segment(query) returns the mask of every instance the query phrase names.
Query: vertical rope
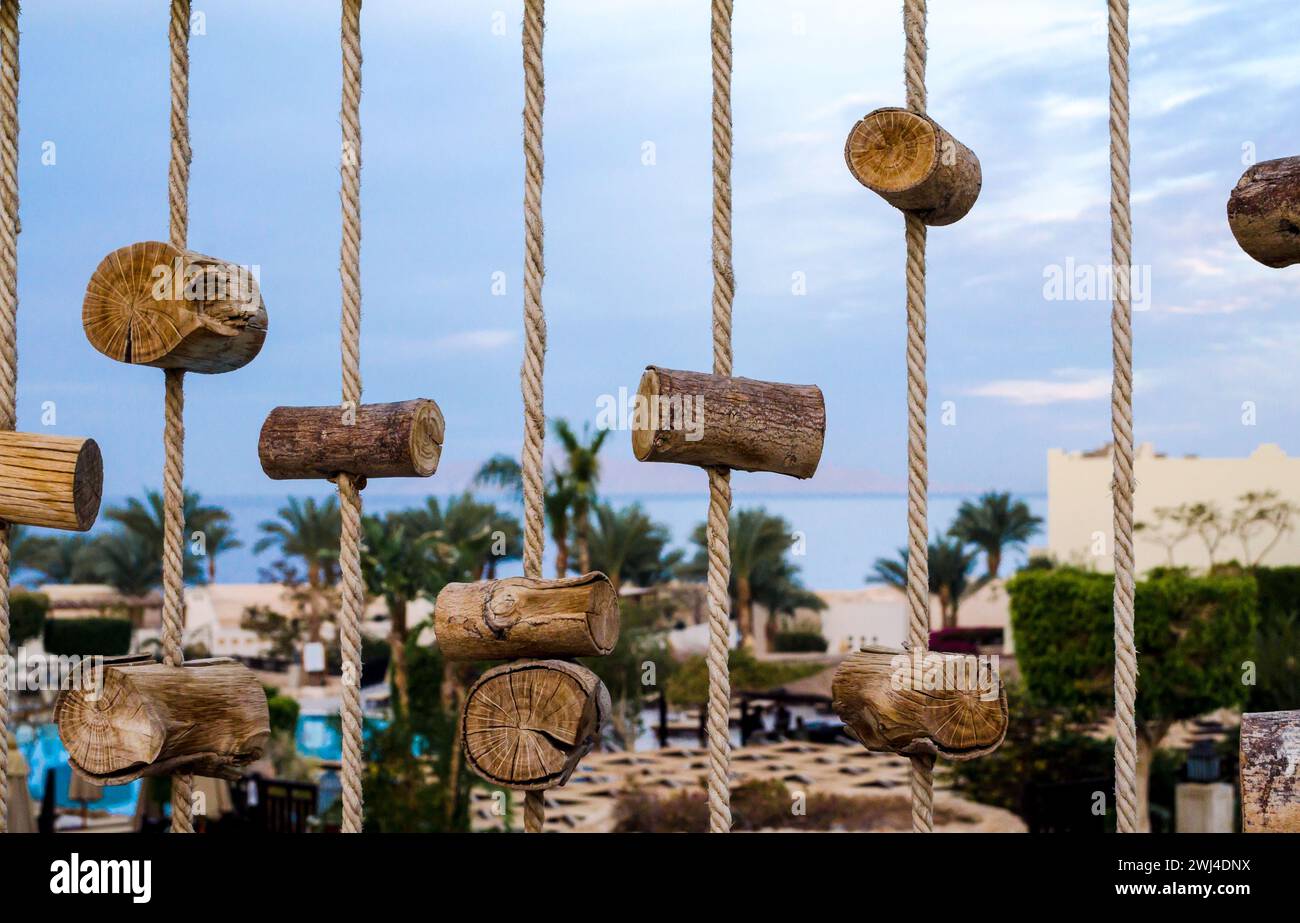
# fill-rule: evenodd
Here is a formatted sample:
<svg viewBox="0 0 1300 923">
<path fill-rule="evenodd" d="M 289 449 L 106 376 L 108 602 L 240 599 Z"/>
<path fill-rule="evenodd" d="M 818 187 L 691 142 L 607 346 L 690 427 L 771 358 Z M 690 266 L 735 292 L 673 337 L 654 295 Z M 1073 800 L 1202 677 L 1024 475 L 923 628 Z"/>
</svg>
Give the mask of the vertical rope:
<svg viewBox="0 0 1300 923">
<path fill-rule="evenodd" d="M 541 577 L 544 542 L 544 515 L 543 452 L 545 429 L 543 377 L 546 345 L 546 326 L 542 298 L 544 275 L 544 227 L 541 202 L 544 177 L 543 124 L 545 97 L 543 49 L 545 0 L 525 0 L 522 33 L 522 52 L 524 76 L 523 142 L 525 161 L 524 217 L 525 225 L 524 302 L 525 351 L 521 372 L 521 387 L 524 409 L 524 434 L 522 458 L 525 516 L 524 533 L 524 573 L 530 577 Z M 542 832 L 545 816 L 544 793 L 531 791 L 525 794 L 525 832 Z"/>
<path fill-rule="evenodd" d="M 907 327 L 906 349 L 908 426 L 908 549 L 907 597 L 909 612 L 909 639 L 912 650 L 924 652 L 928 649 L 930 610 L 928 562 L 928 497 L 926 335 L 926 225 L 914 215 L 905 214 L 906 253 Z M 921 114 L 926 111 L 926 0 L 907 0 L 904 8 L 906 97 L 908 108 Z M 910 763 L 913 832 L 931 832 L 933 828 L 933 756 L 913 756 Z"/>
<path fill-rule="evenodd" d="M 1114 557 L 1114 641 L 1116 656 L 1114 683 L 1116 723 L 1115 753 L 1117 821 L 1118 832 L 1130 833 L 1139 830 L 1137 795 L 1137 729 L 1135 709 L 1138 670 L 1134 631 L 1134 602 L 1133 495 L 1135 486 L 1132 393 L 1132 321 L 1130 297 L 1131 247 L 1128 36 L 1128 0 L 1109 0 L 1110 133 L 1112 269 L 1116 285 L 1112 315 L 1113 360 L 1114 366 L 1112 394 Z"/>
<path fill-rule="evenodd" d="M 729 469 L 712 467 L 708 472 L 709 502 L 707 523 L 709 640 L 707 658 L 709 687 L 707 725 L 710 833 L 730 832 L 732 822 L 729 799 L 730 751 L 729 729 L 730 691 L 728 660 L 730 628 L 730 568 L 729 519 L 731 504 Z M 734 274 L 732 264 L 732 119 L 731 100 L 733 0 L 713 0 L 711 20 L 712 67 L 713 207 L 712 236 L 713 294 L 712 330 L 714 375 L 732 375 L 732 311 L 734 299 Z"/>
<path fill-rule="evenodd" d="M 16 338 L 17 290 L 17 237 L 19 232 L 18 157 L 19 3 L 14 0 L 3 0 L 0 4 L 0 119 L 4 120 L 0 134 L 0 206 L 5 210 L 0 225 L 0 430 L 12 431 L 16 425 L 17 346 Z M 8 832 L 8 692 L 7 657 L 10 638 L 10 525 L 0 522 L 0 833 Z"/>
<path fill-rule="evenodd" d="M 360 350 L 361 292 L 360 269 L 361 218 L 360 201 L 361 147 L 360 107 L 362 57 L 360 39 L 361 0 L 343 0 L 341 21 L 342 87 L 341 123 L 342 127 L 341 180 L 342 239 L 340 252 L 342 401 L 344 414 L 354 413 L 361 401 Z M 340 644 L 343 669 L 341 720 L 343 735 L 343 833 L 360 833 L 363 822 L 362 774 L 363 770 L 362 733 L 360 623 L 364 601 L 360 556 L 361 496 L 351 475 L 340 473 L 337 480 L 341 517 L 340 556 L 341 587 Z"/>
<path fill-rule="evenodd" d="M 183 581 L 183 554 L 184 532 L 183 499 L 184 435 L 183 413 L 184 399 L 183 387 L 184 369 L 166 369 L 165 375 L 164 467 L 163 476 L 164 520 L 162 573 L 163 587 L 163 642 L 165 663 L 179 667 L 184 661 L 182 645 L 184 618 Z M 172 0 L 169 28 L 170 60 L 170 129 L 171 141 L 168 178 L 169 230 L 171 244 L 183 252 L 187 246 L 189 165 L 191 158 L 188 125 L 188 45 L 190 14 L 190 0 Z M 172 832 L 192 834 L 192 777 L 186 773 L 172 777 Z"/>
</svg>

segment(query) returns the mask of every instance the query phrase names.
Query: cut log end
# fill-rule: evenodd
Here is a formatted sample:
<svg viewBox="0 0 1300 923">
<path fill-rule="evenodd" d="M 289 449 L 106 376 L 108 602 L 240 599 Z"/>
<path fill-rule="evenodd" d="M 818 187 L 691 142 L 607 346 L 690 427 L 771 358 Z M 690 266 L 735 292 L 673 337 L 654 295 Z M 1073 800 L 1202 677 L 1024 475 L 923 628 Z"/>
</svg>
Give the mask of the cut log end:
<svg viewBox="0 0 1300 923">
<path fill-rule="evenodd" d="M 1231 193 L 1227 206 L 1227 217 L 1231 231 L 1242 250 L 1258 262 L 1271 268 L 1283 268 L 1300 262 L 1300 157 L 1289 157 L 1257 163 L 1246 170 Z"/>
<path fill-rule="evenodd" d="M 902 108 L 888 107 L 870 112 L 854 125 L 846 141 L 845 158 L 850 171 L 858 181 L 897 208 L 932 226 L 952 224 L 966 215 L 977 200 L 982 183 L 982 172 L 977 156 L 928 116 Z"/>
<path fill-rule="evenodd" d="M 633 453 L 638 460 L 776 473 L 802 479 L 814 476 L 823 448 L 826 422 L 824 396 L 817 386 L 770 382 L 648 366 L 638 387 L 631 429 Z"/>
<path fill-rule="evenodd" d="M 100 670 L 87 669 L 76 687 L 62 692 L 55 707 L 55 719 L 72 767 L 85 779 L 96 784 L 122 784 L 143 777 L 187 772 L 199 775 L 236 778 L 241 767 L 261 757 L 270 732 L 266 695 L 252 671 L 230 659 L 194 661 L 178 668 L 136 658 L 106 661 Z"/>
<path fill-rule="evenodd" d="M 452 660 L 602 656 L 608 654 L 617 642 L 620 624 L 617 594 L 607 576 L 594 571 L 576 578 L 552 579 L 518 577 L 484 582 L 447 584 L 439 594 L 435 604 L 435 633 L 438 645 L 445 657 Z"/>
<path fill-rule="evenodd" d="M 900 192 L 917 186 L 933 172 L 938 161 L 935 127 L 928 119 L 903 109 L 889 108 L 870 113 L 855 125 L 846 142 L 846 159 L 851 172 L 865 186 L 879 192 Z"/>
<path fill-rule="evenodd" d="M 855 738 L 869 749 L 911 755 L 935 755 L 959 761 L 987 755 L 1001 744 L 1008 726 L 1007 699 L 998 673 L 986 662 L 972 656 L 933 653 L 913 654 L 881 648 L 868 648 L 855 653 L 841 663 L 832 681 L 833 707 Z"/>
<path fill-rule="evenodd" d="M 499 666 L 485 673 L 468 692 L 461 725 L 469 767 L 488 782 L 518 790 L 541 790 L 563 785 L 581 760 L 599 740 L 600 730 L 611 709 L 609 694 L 598 678 L 586 668 L 568 662 L 523 660 Z"/>
<path fill-rule="evenodd" d="M 102 495 L 103 473 L 102 457 L 96 442 L 91 439 L 11 432 L 2 432 L 0 436 L 0 521 L 74 531 L 87 531 L 96 521 Z"/>
<path fill-rule="evenodd" d="M 178 249 L 164 242 L 148 241 L 121 248 L 105 256 L 90 278 L 83 303 L 83 326 L 89 342 L 103 354 L 121 362 L 205 373 L 222 373 L 242 367 L 259 353 L 267 332 L 267 315 L 254 272 L 233 263 Z"/>
<path fill-rule="evenodd" d="M 337 406 L 307 407 L 276 407 L 266 418 L 259 437 L 258 452 L 263 470 L 271 479 L 334 479 L 341 474 L 351 475 L 361 487 L 369 478 L 428 477 L 437 470 L 445 431 L 445 421 L 437 403 L 428 399 L 416 399 L 402 402 L 362 405 L 354 409 Z"/>
</svg>

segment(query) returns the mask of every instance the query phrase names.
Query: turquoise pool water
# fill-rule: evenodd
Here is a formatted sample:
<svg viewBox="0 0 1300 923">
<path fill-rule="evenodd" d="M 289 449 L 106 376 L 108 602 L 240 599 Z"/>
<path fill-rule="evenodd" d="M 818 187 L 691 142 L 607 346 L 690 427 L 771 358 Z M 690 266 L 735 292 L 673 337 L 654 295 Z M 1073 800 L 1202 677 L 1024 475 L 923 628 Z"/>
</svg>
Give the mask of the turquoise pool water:
<svg viewBox="0 0 1300 923">
<path fill-rule="evenodd" d="M 18 727 L 16 735 L 20 749 L 30 768 L 28 786 L 30 794 L 39 804 L 44 797 L 48 770 L 53 769 L 57 807 L 64 808 L 79 808 L 80 804 L 67 798 L 71 776 L 67 750 L 63 746 L 54 723 L 34 728 L 28 725 Z M 138 780 L 124 785 L 103 787 L 103 799 L 91 804 L 92 809 L 116 815 L 134 815 L 142 783 Z"/>
</svg>

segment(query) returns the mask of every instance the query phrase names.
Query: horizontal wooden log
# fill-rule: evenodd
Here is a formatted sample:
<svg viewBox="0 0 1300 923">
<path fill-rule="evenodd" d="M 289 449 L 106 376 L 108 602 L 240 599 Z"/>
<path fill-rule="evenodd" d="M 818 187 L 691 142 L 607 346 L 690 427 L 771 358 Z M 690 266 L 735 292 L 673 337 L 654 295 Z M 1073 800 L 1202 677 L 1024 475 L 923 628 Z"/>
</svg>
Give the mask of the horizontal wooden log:
<svg viewBox="0 0 1300 923">
<path fill-rule="evenodd" d="M 865 186 L 878 194 L 893 206 L 914 215 L 927 225 L 936 226 L 952 224 L 966 215 L 977 200 L 982 184 L 982 170 L 977 156 L 928 116 L 900 108 L 888 107 L 872 111 L 855 124 L 846 141 L 845 156 L 850 172 Z"/>
<path fill-rule="evenodd" d="M 438 646 L 446 658 L 453 660 L 602 656 L 613 650 L 619 635 L 619 610 L 616 592 L 606 575 L 596 572 L 565 579 L 541 579 L 518 577 L 473 583 L 454 583 L 446 585 L 437 596 L 435 607 L 435 633 Z"/>
<path fill-rule="evenodd" d="M 915 654 L 879 647 L 868 647 L 849 656 L 838 667 L 832 681 L 833 707 L 850 731 L 867 749 L 911 755 L 940 755 L 953 760 L 968 760 L 991 752 L 1001 744 L 1008 726 L 1008 706 L 1000 677 L 989 663 L 972 656 L 928 652 Z"/>
<path fill-rule="evenodd" d="M 580 760 L 599 740 L 601 729 L 612 710 L 608 691 L 594 673 L 578 664 L 557 660 L 522 660 L 501 665 L 486 672 L 468 691 L 462 717 L 462 733 L 468 766 L 487 782 L 518 790 L 542 790 L 564 785 Z"/>
<path fill-rule="evenodd" d="M 648 366 L 640 381 L 632 425 L 632 442 L 635 458 L 648 462 L 667 462 L 750 471 L 768 471 L 803 479 L 813 476 L 820 461 L 825 433 L 825 404 L 821 390 L 815 386 L 777 383 Z"/>
<path fill-rule="evenodd" d="M 362 479 L 402 477 L 428 477 L 434 473 L 439 463 L 445 428 L 444 417 L 434 400 L 418 399 L 395 403 L 363 404 L 350 413 L 340 406 L 308 407 L 278 407 L 272 410 L 261 429 L 258 450 L 263 470 L 271 479 L 293 479 L 334 478 L 342 472 Z"/>
<path fill-rule="evenodd" d="M 85 438 L 11 432 L 0 432 L 0 521 L 74 531 L 86 531 L 94 524 L 100 506 L 103 476 L 102 456 L 96 442 Z"/>
<path fill-rule="evenodd" d="M 89 342 L 102 353 L 121 362 L 204 373 L 220 373 L 240 368 L 257 356 L 267 334 L 268 319 L 254 272 L 233 263 L 189 251 L 182 251 L 164 242 L 147 241 L 120 248 L 103 259 L 89 281 L 83 303 L 83 326 Z"/>
<path fill-rule="evenodd" d="M 1235 238 L 1243 250 L 1256 261 L 1273 268 L 1281 268 L 1300 262 L 1300 155 L 1257 163 L 1246 170 L 1231 193 L 1227 206 L 1228 223 Z"/>
<path fill-rule="evenodd" d="M 1243 832 L 1280 833 L 1300 833 L 1300 711 L 1243 714 L 1240 737 L 1240 777 Z"/>
<path fill-rule="evenodd" d="M 141 777 L 185 773 L 234 779 L 241 767 L 261 757 L 270 734 L 266 694 L 253 672 L 231 659 L 199 660 L 177 667 L 129 658 L 104 664 L 100 687 L 86 683 L 60 694 L 54 716 L 72 766 L 88 780 L 98 784 L 121 784 Z"/>
</svg>

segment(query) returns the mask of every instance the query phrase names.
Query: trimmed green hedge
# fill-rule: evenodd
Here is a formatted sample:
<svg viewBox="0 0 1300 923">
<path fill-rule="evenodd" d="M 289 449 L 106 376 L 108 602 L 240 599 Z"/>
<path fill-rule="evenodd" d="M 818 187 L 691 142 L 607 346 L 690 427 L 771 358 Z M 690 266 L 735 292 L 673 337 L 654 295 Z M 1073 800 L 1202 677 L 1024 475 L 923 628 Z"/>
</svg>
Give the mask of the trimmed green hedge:
<svg viewBox="0 0 1300 923">
<path fill-rule="evenodd" d="M 1252 576 L 1193 576 L 1169 570 L 1136 585 L 1136 643 L 1139 653 L 1138 714 L 1145 722 L 1189 719 L 1219 707 L 1243 705 L 1251 688 L 1243 684 L 1243 664 L 1254 659 L 1258 585 Z M 1112 706 L 1113 664 L 1112 576 L 1069 569 L 1021 572 L 1008 584 L 1017 660 L 1029 693 L 1044 704 L 1104 712 Z"/>
<path fill-rule="evenodd" d="M 828 642 L 818 631 L 793 630 L 779 632 L 774 636 L 773 643 L 774 652 L 793 653 L 823 653 L 827 650 Z"/>
<path fill-rule="evenodd" d="M 132 625 L 130 619 L 113 617 L 50 619 L 45 622 L 44 646 L 47 653 L 56 655 L 109 656 L 121 656 L 130 652 L 132 633 Z"/>
<path fill-rule="evenodd" d="M 10 597 L 10 642 L 14 649 L 28 640 L 42 635 L 46 619 L 49 603 L 48 597 L 43 594 L 15 591 Z"/>
</svg>

